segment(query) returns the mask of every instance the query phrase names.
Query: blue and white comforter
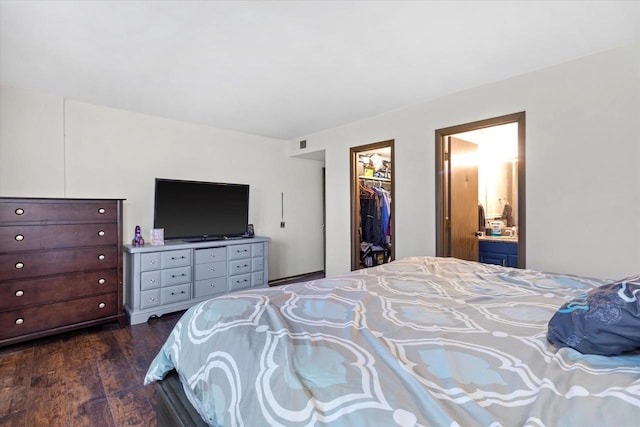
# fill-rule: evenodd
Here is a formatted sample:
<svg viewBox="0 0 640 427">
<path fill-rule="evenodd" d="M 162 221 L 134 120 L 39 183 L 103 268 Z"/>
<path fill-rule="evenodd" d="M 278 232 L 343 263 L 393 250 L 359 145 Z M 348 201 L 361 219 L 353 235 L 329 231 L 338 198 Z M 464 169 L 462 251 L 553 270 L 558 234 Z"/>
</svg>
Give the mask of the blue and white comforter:
<svg viewBox="0 0 640 427">
<path fill-rule="evenodd" d="M 144 383 L 160 380 L 170 369 L 177 369 L 191 402 L 210 425 L 264 426 L 269 425 L 296 426 L 321 425 L 356 426 L 636 426 L 640 419 L 640 353 L 614 357 L 583 355 L 569 348 L 557 349 L 546 340 L 547 322 L 564 302 L 604 282 L 571 276 L 553 275 L 444 258 L 415 257 L 335 278 L 230 294 L 198 304 L 186 311 L 150 367 Z"/>
</svg>

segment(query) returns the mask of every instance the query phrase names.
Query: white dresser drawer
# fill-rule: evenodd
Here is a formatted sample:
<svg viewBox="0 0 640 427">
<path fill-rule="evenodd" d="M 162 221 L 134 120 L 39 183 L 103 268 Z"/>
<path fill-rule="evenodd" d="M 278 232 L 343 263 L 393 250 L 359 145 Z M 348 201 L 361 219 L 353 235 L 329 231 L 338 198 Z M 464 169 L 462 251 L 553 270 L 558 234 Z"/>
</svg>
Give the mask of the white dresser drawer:
<svg viewBox="0 0 640 427">
<path fill-rule="evenodd" d="M 234 276 L 229 278 L 229 291 L 233 291 L 241 289 L 248 288 L 251 286 L 251 274 L 243 274 L 245 275 Z"/>
<path fill-rule="evenodd" d="M 228 259 L 231 260 L 247 258 L 251 257 L 251 244 L 245 244 L 241 245 L 237 245 L 229 246 L 228 249 L 229 255 Z"/>
<path fill-rule="evenodd" d="M 149 290 L 143 291 L 141 292 L 140 307 L 142 309 L 157 306 L 160 304 L 160 289 L 153 289 Z"/>
<path fill-rule="evenodd" d="M 162 295 L 162 304 L 168 304 L 186 300 L 188 300 L 191 298 L 190 291 L 191 283 L 185 283 L 185 284 L 163 288 L 161 289 Z"/>
<path fill-rule="evenodd" d="M 212 278 L 217 277 L 226 276 L 227 270 L 227 265 L 226 261 L 220 261 L 204 264 L 196 264 L 195 269 L 195 281 L 199 280 Z"/>
<path fill-rule="evenodd" d="M 162 264 L 162 268 L 170 268 L 190 265 L 191 253 L 191 249 L 183 249 L 185 250 L 170 251 L 161 253 Z"/>
<path fill-rule="evenodd" d="M 260 257 L 264 256 L 264 244 L 262 243 L 256 243 L 251 245 L 251 256 L 254 257 Z"/>
<path fill-rule="evenodd" d="M 179 267 L 181 268 L 176 268 L 161 270 L 161 286 L 163 287 L 170 286 L 178 284 L 190 282 L 191 280 L 191 267 Z"/>
<path fill-rule="evenodd" d="M 228 270 L 229 275 L 234 275 L 243 274 L 251 272 L 251 259 L 247 257 L 247 259 L 232 261 L 229 262 L 229 272 Z"/>
<path fill-rule="evenodd" d="M 227 248 L 225 247 L 216 247 L 218 248 L 199 249 L 195 251 L 195 263 L 200 264 L 213 262 L 222 261 L 226 260 Z"/>
<path fill-rule="evenodd" d="M 141 290 L 151 289 L 160 287 L 161 283 L 161 270 L 156 270 L 154 271 L 149 271 L 141 273 L 141 279 L 140 286 Z"/>
<path fill-rule="evenodd" d="M 159 252 L 154 252 L 150 253 L 145 253 L 141 254 L 141 264 L 140 271 L 145 271 L 156 270 L 160 268 L 161 266 L 160 262 L 161 258 Z"/>
<path fill-rule="evenodd" d="M 251 278 L 251 287 L 262 287 L 262 286 L 266 285 L 266 283 L 264 279 L 264 273 L 265 272 L 261 271 L 260 272 L 256 272 L 252 273 Z"/>
<path fill-rule="evenodd" d="M 252 258 L 252 270 L 253 272 L 260 271 L 264 270 L 264 258 L 260 257 L 258 258 Z"/>
<path fill-rule="evenodd" d="M 210 295 L 214 295 L 222 293 L 226 293 L 227 289 L 227 278 L 225 277 L 210 278 L 212 279 L 200 280 L 195 282 L 194 293 L 196 298 Z"/>
</svg>

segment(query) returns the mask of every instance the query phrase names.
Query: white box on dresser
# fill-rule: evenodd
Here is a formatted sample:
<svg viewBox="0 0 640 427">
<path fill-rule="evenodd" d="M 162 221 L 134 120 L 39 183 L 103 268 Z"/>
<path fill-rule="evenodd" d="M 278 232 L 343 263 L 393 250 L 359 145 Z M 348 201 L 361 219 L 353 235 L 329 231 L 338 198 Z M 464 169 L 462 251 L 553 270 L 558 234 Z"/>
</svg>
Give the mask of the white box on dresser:
<svg viewBox="0 0 640 427">
<path fill-rule="evenodd" d="M 249 288 L 264 287 L 268 285 L 268 243 L 270 239 L 265 237 L 248 238 L 213 241 L 187 242 L 181 241 L 167 242 L 162 246 L 152 246 L 148 245 L 140 247 L 125 244 L 127 292 L 124 307 L 131 324 L 143 323 L 150 317 L 186 309 L 197 303 L 218 295 Z"/>
</svg>

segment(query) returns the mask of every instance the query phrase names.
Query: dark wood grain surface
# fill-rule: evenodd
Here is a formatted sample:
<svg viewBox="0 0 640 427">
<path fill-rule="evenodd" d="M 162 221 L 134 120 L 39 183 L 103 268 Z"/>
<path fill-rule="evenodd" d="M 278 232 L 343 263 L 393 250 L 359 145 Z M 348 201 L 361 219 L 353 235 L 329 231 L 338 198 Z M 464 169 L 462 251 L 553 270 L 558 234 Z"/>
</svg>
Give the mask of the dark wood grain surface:
<svg viewBox="0 0 640 427">
<path fill-rule="evenodd" d="M 116 322 L 6 347 L 0 349 L 0 426 L 155 426 L 155 388 L 151 386 L 143 387 L 143 378 L 150 363 L 183 312 L 166 315 L 143 324 L 119 328 Z"/>
</svg>

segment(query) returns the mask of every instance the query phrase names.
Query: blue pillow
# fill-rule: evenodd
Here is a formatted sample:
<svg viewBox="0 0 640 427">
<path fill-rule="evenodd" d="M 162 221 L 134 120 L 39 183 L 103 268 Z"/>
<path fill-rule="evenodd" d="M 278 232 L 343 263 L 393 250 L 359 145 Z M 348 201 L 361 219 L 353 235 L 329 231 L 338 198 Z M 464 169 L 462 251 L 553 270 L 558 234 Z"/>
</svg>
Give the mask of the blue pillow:
<svg viewBox="0 0 640 427">
<path fill-rule="evenodd" d="M 582 353 L 604 355 L 616 355 L 640 348 L 640 276 L 636 276 L 614 283 L 601 286 L 563 305 L 549 321 L 547 339 L 558 347 L 570 347 Z"/>
</svg>

